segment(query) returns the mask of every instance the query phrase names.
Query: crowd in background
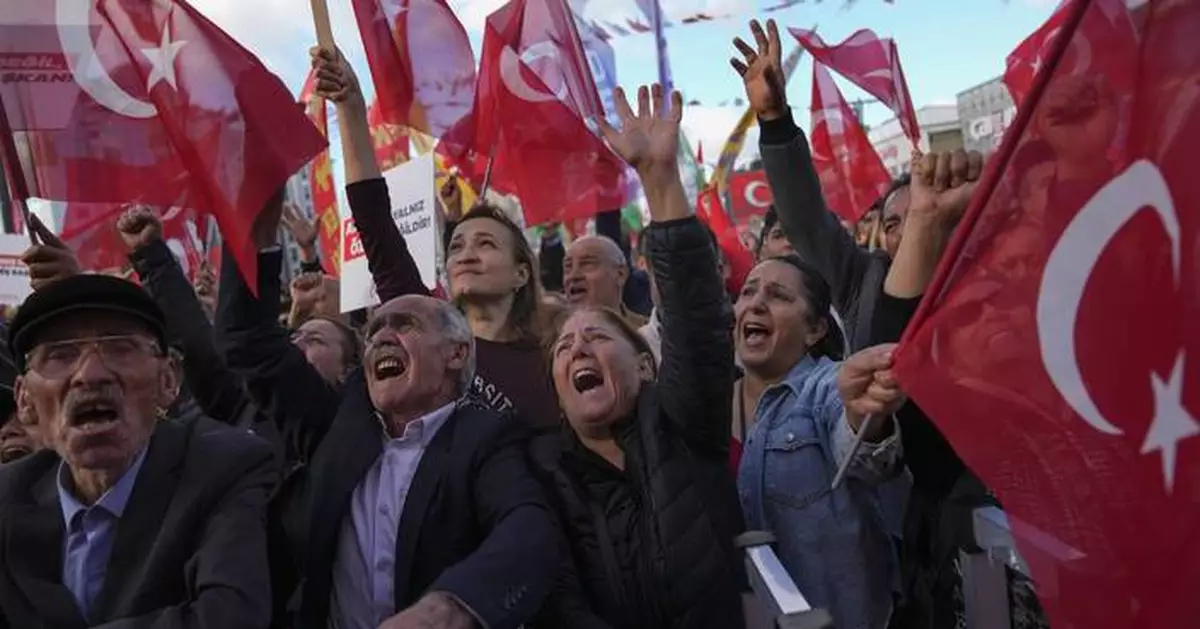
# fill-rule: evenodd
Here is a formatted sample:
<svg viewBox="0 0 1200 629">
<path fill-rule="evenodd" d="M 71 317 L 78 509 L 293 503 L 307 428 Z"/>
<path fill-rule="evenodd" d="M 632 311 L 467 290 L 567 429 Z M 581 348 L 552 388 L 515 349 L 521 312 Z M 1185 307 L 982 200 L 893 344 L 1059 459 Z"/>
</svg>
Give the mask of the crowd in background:
<svg viewBox="0 0 1200 629">
<path fill-rule="evenodd" d="M 838 629 L 961 627 L 961 583 L 951 523 L 992 498 L 891 375 L 891 351 L 916 309 L 982 171 L 982 156 L 966 152 L 914 154 L 911 169 L 852 226 L 826 208 L 807 142 L 784 95 L 778 31 L 755 23 L 735 62 L 761 129 L 761 153 L 776 202 L 750 244 L 756 260 L 745 278 L 733 277 L 712 233 L 693 215 L 675 164 L 683 102 L 657 85 L 618 97 L 619 128 L 600 123 L 605 141 L 637 172 L 652 220 L 640 234 L 624 233 L 615 211 L 596 216 L 596 233 L 566 243 L 551 229 L 534 248 L 505 212 L 484 202 L 465 209 L 456 185 L 443 186 L 446 296 L 433 296 L 391 217 L 389 195 L 372 147 L 363 96 L 348 62 L 328 50 L 313 52 L 318 94 L 337 105 L 347 197 L 382 305 L 367 312 L 341 314 L 336 283 L 316 256 L 316 231 L 275 195 L 252 226 L 258 273 L 249 283 L 227 250 L 219 272 L 192 284 L 163 240 L 160 220 L 151 208 L 130 207 L 117 223 L 137 281 L 81 273 L 71 251 L 34 218 L 41 241 L 24 256 L 36 291 L 7 321 L 0 469 L 0 627 L 380 628 L 721 629 L 745 626 L 750 591 L 734 538 L 747 529 L 773 532 L 781 562 L 812 604 L 829 610 Z M 305 252 L 304 274 L 282 287 L 279 230 L 287 230 Z M 835 484 L 835 472 L 848 456 L 848 474 Z"/>
</svg>

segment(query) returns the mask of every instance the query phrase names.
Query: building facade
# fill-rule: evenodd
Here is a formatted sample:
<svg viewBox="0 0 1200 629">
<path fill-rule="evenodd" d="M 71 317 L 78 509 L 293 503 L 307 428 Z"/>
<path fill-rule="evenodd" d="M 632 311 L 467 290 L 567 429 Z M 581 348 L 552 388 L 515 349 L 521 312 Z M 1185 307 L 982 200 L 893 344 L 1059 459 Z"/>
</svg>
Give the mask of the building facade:
<svg viewBox="0 0 1200 629">
<path fill-rule="evenodd" d="M 1000 76 L 958 93 L 957 98 L 958 117 L 961 122 L 964 148 L 987 154 L 997 149 L 1004 134 L 1015 118 L 1016 108 L 1010 94 Z"/>
<path fill-rule="evenodd" d="M 953 105 L 928 105 L 917 109 L 916 115 L 920 131 L 920 150 L 925 152 L 954 150 L 963 147 L 963 137 L 957 107 Z M 909 172 L 912 147 L 909 138 L 905 135 L 898 119 L 893 118 L 868 130 L 868 138 L 880 156 L 889 173 L 895 178 Z"/>
<path fill-rule="evenodd" d="M 294 206 L 302 217 L 310 222 L 314 220 L 314 207 L 308 167 L 301 169 L 288 180 L 286 186 L 286 200 Z M 285 227 L 280 228 L 280 241 L 284 254 L 284 285 L 288 286 L 293 278 L 300 274 L 301 254 L 300 247 Z M 328 271 L 332 269 L 331 265 L 321 261 Z"/>
</svg>

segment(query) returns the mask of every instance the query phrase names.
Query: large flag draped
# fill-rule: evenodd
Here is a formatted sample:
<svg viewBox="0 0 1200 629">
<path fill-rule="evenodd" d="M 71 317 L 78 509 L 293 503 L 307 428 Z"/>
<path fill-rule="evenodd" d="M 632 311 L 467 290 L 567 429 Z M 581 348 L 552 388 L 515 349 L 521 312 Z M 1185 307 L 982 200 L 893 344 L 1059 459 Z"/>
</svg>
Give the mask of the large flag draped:
<svg viewBox="0 0 1200 629">
<path fill-rule="evenodd" d="M 468 111 L 472 103 L 475 78 L 475 60 L 465 29 L 444 0 L 351 0 L 376 91 L 381 119 L 386 122 L 411 128 L 438 138 Z"/>
<path fill-rule="evenodd" d="M 812 92 L 810 143 L 813 164 L 818 176 L 827 206 L 845 220 L 855 222 L 885 193 L 890 184 L 890 176 L 870 141 L 865 130 L 844 98 L 826 67 L 821 62 L 813 62 L 814 74 Z"/>
<path fill-rule="evenodd" d="M 898 354 L 897 374 L 912 397 L 928 413 L 964 460 L 999 497 L 1052 626 L 1115 629 L 1192 626 L 1200 616 L 1200 543 L 1200 349 L 1200 186 L 1191 157 L 1200 141 L 1200 99 L 1196 99 L 1200 2 L 1193 0 L 1150 2 L 1142 31 L 1135 31 L 1123 0 L 1073 0 L 1058 37 L 972 202 Z M 1070 52 L 1085 46 L 1098 53 L 1086 59 Z"/>
<path fill-rule="evenodd" d="M 837 72 L 887 106 L 897 117 L 904 131 L 915 147 L 919 147 L 921 134 L 915 110 L 913 106 L 901 64 L 897 44 L 890 38 L 879 38 L 872 30 L 864 29 L 855 32 L 839 44 L 829 45 L 813 30 L 791 28 L 790 32 L 815 60 L 820 62 Z"/>
<path fill-rule="evenodd" d="M 328 146 L 308 166 L 309 183 L 311 192 L 314 216 L 316 220 L 319 254 L 323 264 L 336 275 L 340 275 L 340 245 L 341 241 L 340 232 L 341 223 L 337 203 L 337 196 Z M 316 78 L 311 70 L 301 90 L 300 101 L 305 107 L 306 113 L 317 129 L 324 135 L 328 135 L 328 110 L 326 101 L 314 95 Z"/>
<path fill-rule="evenodd" d="M 6 73 L 0 92 L 8 124 L 26 150 L 18 152 L 31 179 L 31 193 L 52 200 L 120 205 L 135 202 L 161 207 L 179 204 L 215 215 L 247 278 L 255 278 L 255 258 L 249 238 L 253 219 L 282 184 L 325 146 L 325 141 L 299 109 L 283 84 L 248 52 L 182 0 L 139 1 L 131 0 L 58 0 L 54 2 L 7 2 L 0 6 L 0 57 L 22 69 Z"/>
<path fill-rule="evenodd" d="M 519 196 L 527 225 L 587 217 L 604 210 L 620 209 L 623 199 L 621 180 L 625 165 L 584 122 L 601 118 L 604 113 L 572 16 L 563 0 L 513 0 L 487 18 L 474 106 L 470 115 L 446 135 L 438 149 L 453 158 L 470 181 L 479 181 L 488 163 L 492 162 L 492 187 Z"/>
</svg>

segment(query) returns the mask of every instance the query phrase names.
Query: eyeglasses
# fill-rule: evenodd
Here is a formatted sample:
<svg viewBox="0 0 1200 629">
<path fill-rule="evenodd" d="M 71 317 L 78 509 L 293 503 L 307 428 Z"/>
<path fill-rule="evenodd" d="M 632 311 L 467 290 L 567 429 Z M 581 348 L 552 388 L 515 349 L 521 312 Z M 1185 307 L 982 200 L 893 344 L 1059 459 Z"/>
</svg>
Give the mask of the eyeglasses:
<svg viewBox="0 0 1200 629">
<path fill-rule="evenodd" d="M 94 350 L 98 354 L 105 365 L 114 370 L 127 370 L 137 366 L 142 360 L 152 355 L 161 355 L 161 350 L 157 343 L 136 335 L 121 335 L 76 339 L 47 343 L 37 346 L 26 355 L 26 361 L 32 371 L 45 378 L 52 379 L 63 379 L 76 371 L 87 353 Z"/>
</svg>

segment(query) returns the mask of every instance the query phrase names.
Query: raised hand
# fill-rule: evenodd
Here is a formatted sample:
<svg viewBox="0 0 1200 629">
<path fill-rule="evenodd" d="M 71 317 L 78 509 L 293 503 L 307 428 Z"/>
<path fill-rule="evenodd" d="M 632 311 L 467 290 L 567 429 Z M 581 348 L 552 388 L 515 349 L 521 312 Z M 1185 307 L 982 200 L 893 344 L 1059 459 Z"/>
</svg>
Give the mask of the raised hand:
<svg viewBox="0 0 1200 629">
<path fill-rule="evenodd" d="M 310 48 L 311 64 L 316 73 L 316 85 L 314 91 L 315 95 L 338 104 L 353 100 L 364 101 L 356 74 L 348 62 L 339 50 L 332 52 L 315 46 Z"/>
<path fill-rule="evenodd" d="M 449 220 L 454 221 L 460 220 L 463 214 L 461 189 L 458 184 L 458 175 L 456 171 L 452 171 L 447 177 L 446 181 L 439 189 L 439 197 L 445 209 L 446 215 Z"/>
<path fill-rule="evenodd" d="M 318 233 L 315 223 L 306 219 L 300 215 L 298 208 L 290 202 L 285 202 L 281 220 L 285 227 L 299 246 L 306 250 L 315 249 Z"/>
<path fill-rule="evenodd" d="M 117 230 L 124 244 L 131 250 L 142 248 L 162 239 L 162 221 L 151 208 L 140 205 L 134 205 L 122 213 L 118 219 L 116 225 Z"/>
<path fill-rule="evenodd" d="M 743 59 L 731 58 L 730 63 L 742 79 L 748 102 L 760 120 L 773 120 L 783 117 L 787 111 L 787 104 L 779 33 L 775 20 L 768 20 L 766 33 L 757 20 L 751 20 L 750 27 L 757 49 L 752 47 L 739 37 L 733 40 L 733 44 L 742 55 Z"/>
<path fill-rule="evenodd" d="M 72 250 L 35 215 L 30 212 L 27 227 L 40 243 L 31 246 L 21 255 L 21 260 L 28 268 L 32 288 L 36 291 L 55 281 L 69 277 L 80 273 L 79 263 Z"/>
<path fill-rule="evenodd" d="M 928 153 L 923 155 L 914 151 L 911 167 L 911 178 L 909 215 L 930 218 L 948 224 L 955 224 L 960 219 L 970 200 L 983 170 L 983 156 L 977 151 L 966 152 L 962 148 L 954 151 Z"/>
<path fill-rule="evenodd" d="M 678 177 L 678 160 L 679 131 L 683 110 L 682 96 L 678 91 L 672 92 L 670 110 L 664 108 L 664 90 L 660 84 L 654 84 L 651 89 L 643 86 L 638 89 L 638 102 L 636 114 L 632 109 L 622 88 L 617 88 L 614 95 L 617 112 L 621 120 L 621 129 L 613 128 L 604 118 L 596 121 L 604 139 L 620 157 L 636 169 L 643 180 L 657 176 Z"/>
<path fill-rule="evenodd" d="M 319 273 L 304 273 L 292 280 L 290 291 L 293 307 L 297 312 L 309 313 L 314 312 L 325 297 L 325 285 L 324 276 Z"/>
<path fill-rule="evenodd" d="M 868 415 L 888 416 L 899 409 L 906 399 L 891 371 L 894 343 L 872 347 L 859 351 L 843 362 L 838 374 L 837 382 L 848 420 L 856 432 Z M 877 427 L 885 422 L 874 422 Z"/>
<path fill-rule="evenodd" d="M 207 312 L 211 317 L 215 312 L 217 296 L 217 279 L 214 270 L 207 260 L 203 260 L 195 275 L 195 291 L 197 296 Z"/>
</svg>

